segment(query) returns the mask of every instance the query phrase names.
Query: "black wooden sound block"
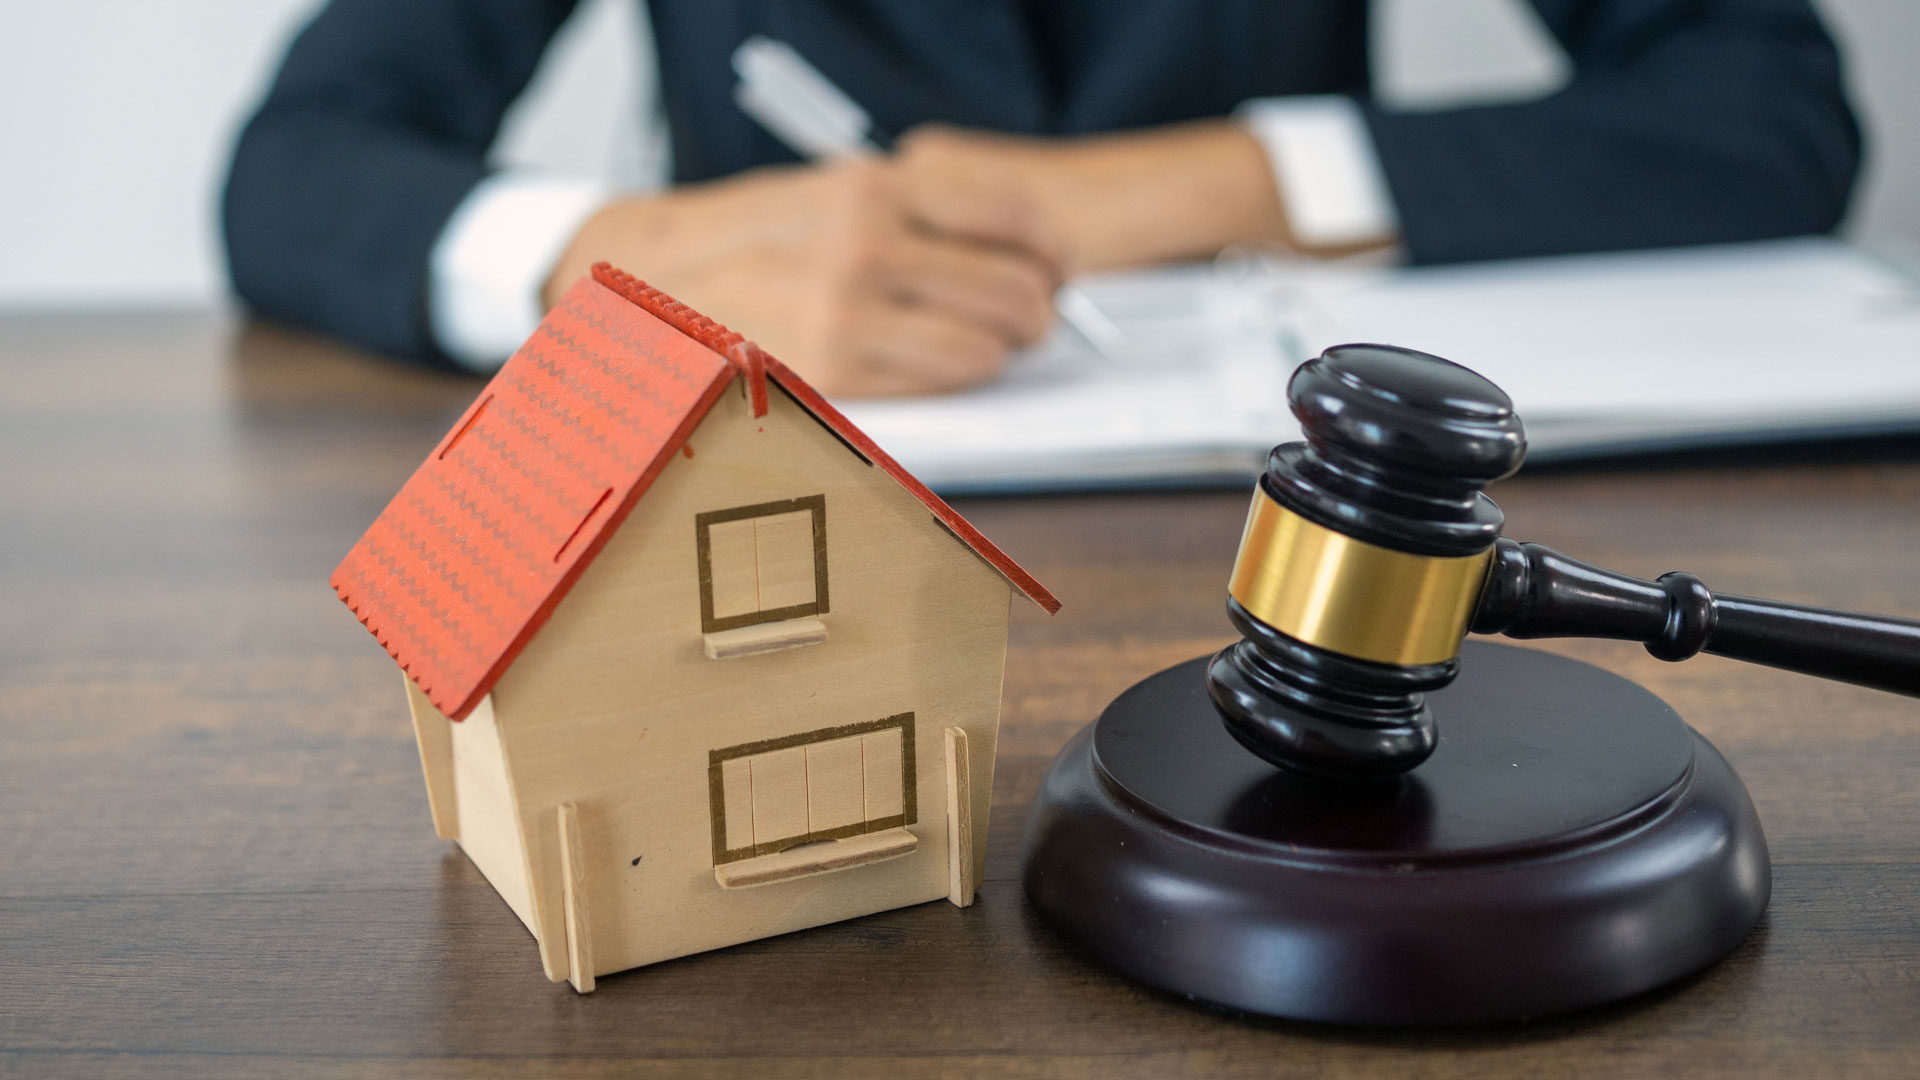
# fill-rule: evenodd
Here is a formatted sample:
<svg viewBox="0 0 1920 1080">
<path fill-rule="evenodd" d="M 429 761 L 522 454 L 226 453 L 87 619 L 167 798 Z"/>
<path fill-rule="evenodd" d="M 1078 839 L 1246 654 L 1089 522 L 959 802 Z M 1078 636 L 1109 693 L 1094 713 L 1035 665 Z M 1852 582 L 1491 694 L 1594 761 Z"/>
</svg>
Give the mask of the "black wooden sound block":
<svg viewBox="0 0 1920 1080">
<path fill-rule="evenodd" d="M 1469 641 L 1457 682 L 1429 696 L 1441 739 L 1432 757 L 1410 774 L 1371 787 L 1320 780 L 1265 764 L 1230 738 L 1205 691 L 1204 656 L 1161 672 L 1127 690 L 1058 756 L 1030 813 L 1022 846 L 1026 894 L 1049 925 L 1104 964 L 1152 986 L 1234 1009 L 1295 1019 L 1370 1024 L 1434 1024 L 1525 1018 L 1573 1010 L 1642 992 L 1701 968 L 1732 950 L 1753 928 L 1770 895 L 1770 865 L 1761 827 L 1744 787 L 1720 754 L 1658 697 L 1629 680 L 1577 661 L 1531 650 Z"/>
</svg>

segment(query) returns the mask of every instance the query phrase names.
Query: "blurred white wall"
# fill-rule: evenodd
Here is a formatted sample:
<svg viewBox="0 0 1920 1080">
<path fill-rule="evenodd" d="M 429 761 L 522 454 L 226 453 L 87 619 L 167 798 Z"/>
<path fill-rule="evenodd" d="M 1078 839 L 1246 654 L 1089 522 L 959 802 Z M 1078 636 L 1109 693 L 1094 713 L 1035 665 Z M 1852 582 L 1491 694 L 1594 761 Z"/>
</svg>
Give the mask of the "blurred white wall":
<svg viewBox="0 0 1920 1080">
<path fill-rule="evenodd" d="M 1867 132 L 1868 168 L 1857 195 L 1849 228 L 1864 243 L 1899 248 L 1910 255 L 1920 248 L 1920 0 L 1820 0 L 1829 25 L 1846 51 L 1853 102 Z"/>
<path fill-rule="evenodd" d="M 286 43 L 320 0 L 46 0 L 0 3 L 0 307 L 171 305 L 216 303 L 225 293 L 216 206 L 229 143 L 278 61 Z M 510 121 L 495 156 L 639 182 L 657 170 L 658 149 L 640 138 L 639 88 L 650 81 L 651 52 L 635 0 L 586 0 Z M 1385 0 L 1379 92 L 1394 102 L 1425 104 L 1535 93 L 1564 79 L 1566 65 L 1522 0 Z M 1854 92 L 1869 126 L 1873 154 L 1851 229 L 1869 243 L 1920 246 L 1920 64 L 1920 3 L 1915 0 L 1819 0 L 1849 53 Z"/>
<path fill-rule="evenodd" d="M 0 308 L 209 304 L 227 295 L 217 205 L 231 143 L 271 78 L 290 39 L 324 0 L 0 0 Z M 630 180 L 643 175 L 638 84 L 650 85 L 652 56 L 637 0 L 584 0 L 503 131 L 498 158 Z"/>
</svg>

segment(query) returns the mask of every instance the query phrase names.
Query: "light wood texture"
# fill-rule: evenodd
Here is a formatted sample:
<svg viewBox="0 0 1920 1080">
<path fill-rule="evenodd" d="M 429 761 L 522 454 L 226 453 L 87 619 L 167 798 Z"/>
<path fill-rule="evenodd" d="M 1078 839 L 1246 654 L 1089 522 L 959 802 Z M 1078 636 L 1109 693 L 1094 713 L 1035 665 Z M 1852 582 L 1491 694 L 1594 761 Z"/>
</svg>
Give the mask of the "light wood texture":
<svg viewBox="0 0 1920 1080">
<path fill-rule="evenodd" d="M 769 844 L 804 834 L 808 831 L 807 755 L 805 748 L 795 747 L 763 754 L 750 759 L 754 836 L 755 845 Z"/>
<path fill-rule="evenodd" d="M 551 824 L 554 806 L 570 800 L 593 809 L 584 840 L 590 858 L 580 889 L 593 916 L 593 964 L 597 976 L 950 895 L 940 732 L 951 725 L 967 730 L 976 777 L 997 736 L 1011 586 L 934 520 L 920 501 L 848 448 L 780 391 L 756 418 L 738 384 L 721 397 L 600 553 L 496 685 L 491 698 L 517 804 L 532 927 L 548 975 L 567 973 L 561 856 Z M 832 858 L 832 875 L 813 866 L 770 888 L 722 889 L 714 869 L 742 856 L 726 820 L 741 796 L 714 783 L 713 753 L 902 716 L 915 718 L 912 760 L 897 740 L 891 786 L 881 779 L 881 803 L 891 802 L 892 822 L 857 817 L 842 828 L 848 835 L 902 825 L 918 837 L 914 849 L 883 860 Z M 697 534 L 701 514 L 815 498 L 823 503 L 831 610 L 818 619 L 833 632 L 823 643 L 715 662 L 705 657 Z M 746 753 L 753 858 L 838 835 L 818 835 L 811 818 L 865 810 L 865 752 L 860 747 L 860 791 L 847 790 L 852 773 L 816 807 L 810 788 L 807 746 L 788 743 Z M 804 511 L 753 517 L 755 552 L 772 552 L 769 574 L 790 562 L 816 576 L 813 513 Z M 985 831 L 985 801 L 973 805 L 975 833 Z M 714 531 L 732 523 L 707 520 L 710 569 Z"/>
<path fill-rule="evenodd" d="M 864 817 L 869 820 L 888 817 L 902 812 L 904 793 L 902 777 L 902 741 L 900 732 L 895 729 L 862 735 Z"/>
<path fill-rule="evenodd" d="M 807 762 L 808 832 L 819 832 L 858 824 L 864 819 L 864 780 L 862 766 L 862 736 L 852 736 L 809 745 L 805 749 Z"/>
<path fill-rule="evenodd" d="M 563 802 L 557 809 L 557 824 L 560 837 L 569 981 L 578 993 L 590 993 L 595 987 L 591 928 L 586 898 L 587 863 L 577 807 L 573 802 Z"/>
<path fill-rule="evenodd" d="M 526 852 L 516 825 L 519 815 L 518 803 L 508 770 L 491 695 L 483 700 L 461 724 L 450 723 L 409 681 L 409 698 L 417 713 L 423 710 L 437 717 L 449 739 L 454 810 L 452 814 L 460 829 L 456 836 L 460 846 L 501 893 L 506 902 L 530 929 L 537 927 Z"/>
<path fill-rule="evenodd" d="M 509 751 L 510 733 L 499 721 L 492 693 L 464 720 L 452 727 L 456 752 L 456 787 L 470 778 L 483 782 L 485 817 L 463 816 L 461 847 L 471 855 L 477 848 L 490 856 L 475 859 L 476 865 L 513 905 L 513 909 L 536 940 L 542 972 L 551 983 L 566 980 L 570 967 L 566 955 L 562 884 L 554 833 L 545 814 L 530 815 L 511 761 L 519 752 Z"/>
<path fill-rule="evenodd" d="M 974 839 L 972 827 L 972 796 L 968 742 L 965 729 L 949 728 L 943 732 L 946 784 L 946 820 L 948 836 L 949 901 L 960 907 L 972 906 L 978 883 L 974 876 Z"/>
<path fill-rule="evenodd" d="M 806 617 L 750 625 L 703 635 L 703 646 L 706 657 L 716 660 L 740 658 L 825 642 L 828 636 L 826 624 L 820 618 Z"/>
<path fill-rule="evenodd" d="M 437 710 L 415 684 L 403 674 L 402 681 L 420 753 L 423 774 L 436 835 L 441 839 L 457 840 L 459 835 L 458 801 L 456 796 L 451 722 Z"/>
<path fill-rule="evenodd" d="M 718 619 L 760 611 L 758 585 L 756 523 L 752 518 L 712 524 L 709 528 L 713 589 L 714 614 Z"/>
<path fill-rule="evenodd" d="M 714 872 L 715 879 L 725 889 L 737 889 L 788 881 L 835 871 L 848 870 L 908 855 L 918 847 L 918 838 L 907 829 L 897 828 L 840 839 L 807 844 L 781 852 L 717 866 Z"/>
<path fill-rule="evenodd" d="M 110 314 L 0 318 L 0 958 L 0 1075 L 26 1077 L 720 1077 L 1267 1078 L 1908 1078 L 1920 1074 L 1920 716 L 1913 701 L 1708 658 L 1663 665 L 1634 645 L 1581 641 L 1552 647 L 1645 682 L 1713 740 L 1751 788 L 1774 856 L 1775 894 L 1762 928 L 1723 963 L 1681 985 L 1586 1015 L 1469 1031 L 1351 1031 L 1239 1020 L 1133 987 L 1088 964 L 1036 922 L 1015 879 L 1023 816 L 1048 763 L 1069 736 L 1133 681 L 1230 641 L 1223 592 L 1248 503 L 1246 491 L 971 500 L 959 508 L 1066 601 L 1053 620 L 1021 602 L 1014 611 L 997 773 L 972 746 L 978 844 L 986 863 L 975 907 L 925 903 L 606 977 L 584 999 L 546 983 L 517 915 L 463 853 L 436 837 L 393 663 L 325 588 L 329 570 L 472 400 L 479 383 L 379 362 L 309 338 L 202 318 Z M 1664 467 L 1533 474 L 1493 488 L 1515 533 L 1641 576 L 1681 567 L 1733 591 L 1858 610 L 1920 613 L 1920 442 L 1849 455 L 1751 451 Z M 688 857 L 602 825 L 598 794 L 557 790 L 538 817 L 550 836 L 558 801 L 578 801 L 587 853 L 610 873 L 587 882 L 597 955 L 604 944 L 597 891 L 632 891 L 643 908 L 657 858 L 713 885 L 705 838 Z M 820 647 L 716 664 L 685 637 L 678 646 L 711 669 L 802 658 Z M 731 894 L 804 893 L 831 874 Z M 855 874 L 923 860 L 936 847 L 921 828 L 921 851 Z M 664 732 L 627 724 L 625 738 L 646 748 Z M 937 850 L 934 898 L 946 897 L 945 854 Z M 515 773 L 533 765 L 508 730 Z M 937 731 L 922 778 L 940 776 Z"/>
<path fill-rule="evenodd" d="M 753 833 L 751 766 L 749 759 L 742 757 L 722 762 L 723 809 L 726 845 L 729 850 L 749 848 L 754 844 Z"/>
<path fill-rule="evenodd" d="M 803 510 L 754 519 L 758 576 L 758 603 L 761 610 L 816 603 L 815 562 L 812 512 Z"/>
</svg>

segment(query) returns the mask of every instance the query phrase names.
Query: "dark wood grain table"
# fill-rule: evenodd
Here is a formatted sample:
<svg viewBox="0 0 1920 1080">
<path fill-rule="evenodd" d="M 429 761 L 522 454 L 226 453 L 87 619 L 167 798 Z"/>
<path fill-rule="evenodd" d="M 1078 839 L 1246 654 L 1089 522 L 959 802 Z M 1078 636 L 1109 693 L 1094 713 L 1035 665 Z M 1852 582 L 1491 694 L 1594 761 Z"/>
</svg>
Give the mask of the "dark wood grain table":
<svg viewBox="0 0 1920 1080">
<path fill-rule="evenodd" d="M 315 340 L 210 314 L 0 317 L 0 1075 L 381 1076 L 1374 1076 L 1920 1076 L 1920 703 L 1705 658 L 1665 666 L 1633 646 L 1586 642 L 1554 647 L 1641 680 L 1676 705 L 1744 774 L 1776 860 L 1773 902 L 1759 930 L 1725 962 L 1683 984 L 1582 1015 L 1469 1031 L 1357 1031 L 1233 1018 L 1137 988 L 1083 961 L 1038 925 L 1017 888 L 1017 844 L 1026 806 L 1055 750 L 1133 680 L 1228 641 L 1222 594 L 1246 504 L 1242 492 L 1134 494 L 964 502 L 960 508 L 1064 598 L 1057 618 L 1015 605 L 985 888 L 973 909 L 929 904 L 608 977 L 587 998 L 543 979 L 532 938 L 462 854 L 435 839 L 395 667 L 326 588 L 328 571 L 477 390 L 476 382 L 397 367 Z M 1920 451 L 1893 443 L 1872 452 L 1806 453 L 1525 476 L 1496 489 L 1514 532 L 1643 576 L 1683 567 L 1730 591 L 1870 610 L 1920 610 Z"/>
</svg>

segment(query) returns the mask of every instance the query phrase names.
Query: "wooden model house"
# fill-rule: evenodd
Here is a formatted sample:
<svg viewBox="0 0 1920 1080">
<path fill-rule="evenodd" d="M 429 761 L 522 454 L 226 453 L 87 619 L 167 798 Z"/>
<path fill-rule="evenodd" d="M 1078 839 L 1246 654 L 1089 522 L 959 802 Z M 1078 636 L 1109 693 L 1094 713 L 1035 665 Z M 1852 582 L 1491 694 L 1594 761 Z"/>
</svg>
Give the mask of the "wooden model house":
<svg viewBox="0 0 1920 1080">
<path fill-rule="evenodd" d="M 869 440 L 800 379 L 748 341 L 606 265 L 577 283 L 423 463 L 334 573 L 332 586 L 403 668 L 436 831 L 458 842 L 534 935 L 547 977 L 587 992 L 600 974 L 940 897 L 970 904 L 983 863 L 1010 600 L 1021 593 L 1052 613 L 1059 601 Z"/>
</svg>

